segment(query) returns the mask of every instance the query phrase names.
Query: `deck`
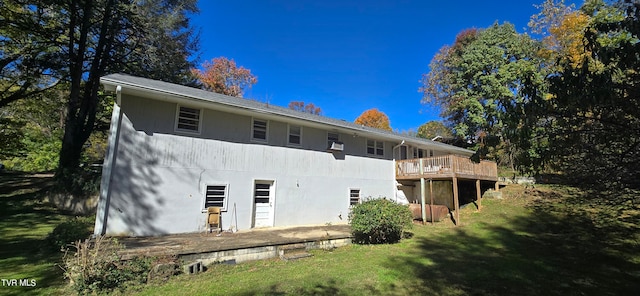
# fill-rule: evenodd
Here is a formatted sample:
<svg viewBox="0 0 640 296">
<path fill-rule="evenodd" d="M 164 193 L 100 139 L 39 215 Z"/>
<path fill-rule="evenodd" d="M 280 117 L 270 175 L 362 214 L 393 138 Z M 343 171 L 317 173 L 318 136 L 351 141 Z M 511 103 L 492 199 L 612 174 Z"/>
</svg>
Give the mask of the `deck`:
<svg viewBox="0 0 640 296">
<path fill-rule="evenodd" d="M 456 178 L 476 180 L 497 181 L 497 163 L 490 161 L 482 161 L 479 163 L 475 163 L 468 158 L 454 155 L 441 156 L 415 159 L 399 160 L 396 161 L 396 180 L 415 180 L 421 178 L 439 180 Z"/>
</svg>

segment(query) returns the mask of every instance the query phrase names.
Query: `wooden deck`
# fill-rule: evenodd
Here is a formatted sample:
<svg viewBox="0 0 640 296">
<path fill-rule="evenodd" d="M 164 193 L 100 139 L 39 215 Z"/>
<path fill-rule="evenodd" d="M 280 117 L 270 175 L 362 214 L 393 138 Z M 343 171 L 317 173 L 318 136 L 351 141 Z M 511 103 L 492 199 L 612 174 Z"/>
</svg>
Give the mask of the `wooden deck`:
<svg viewBox="0 0 640 296">
<path fill-rule="evenodd" d="M 498 181 L 497 172 L 497 163 L 490 161 L 482 161 L 479 163 L 475 163 L 468 158 L 454 155 L 441 156 L 415 159 L 399 160 L 396 161 L 396 180 L 415 180 L 421 178 L 439 180 L 457 178 L 464 179 L 494 181 Z"/>
</svg>

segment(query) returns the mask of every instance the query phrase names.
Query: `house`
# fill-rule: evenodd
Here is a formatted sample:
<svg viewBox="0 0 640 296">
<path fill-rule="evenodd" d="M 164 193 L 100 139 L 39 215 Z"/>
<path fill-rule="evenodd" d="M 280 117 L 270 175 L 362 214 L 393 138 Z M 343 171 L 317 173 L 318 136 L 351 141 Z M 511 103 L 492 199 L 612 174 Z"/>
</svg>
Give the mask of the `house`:
<svg viewBox="0 0 640 296">
<path fill-rule="evenodd" d="M 252 228 L 347 223 L 350 206 L 367 198 L 408 199 L 410 203 L 424 202 L 425 189 L 418 190 L 414 185 L 429 179 L 433 181 L 452 181 L 465 165 L 465 178 L 495 181 L 497 176 L 479 178 L 473 170 L 479 165 L 468 160 L 473 151 L 428 140 L 405 136 L 344 121 L 296 111 L 251 100 L 227 96 L 194 88 L 122 74 L 111 74 L 100 79 L 106 91 L 116 93 L 103 172 L 95 226 L 95 234 L 142 236 L 206 231 L 207 207 L 221 207 L 221 229 L 243 230 Z"/>
</svg>

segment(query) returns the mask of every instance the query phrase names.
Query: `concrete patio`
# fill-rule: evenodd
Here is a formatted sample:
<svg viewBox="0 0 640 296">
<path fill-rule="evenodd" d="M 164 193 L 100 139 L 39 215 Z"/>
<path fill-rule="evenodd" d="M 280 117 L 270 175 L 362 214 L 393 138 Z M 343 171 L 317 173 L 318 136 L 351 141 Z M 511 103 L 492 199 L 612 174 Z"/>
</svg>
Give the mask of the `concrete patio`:
<svg viewBox="0 0 640 296">
<path fill-rule="evenodd" d="M 288 249 L 294 245 L 305 250 L 314 249 L 330 249 L 350 244 L 352 237 L 349 225 L 324 225 L 299 227 L 255 229 L 235 232 L 207 233 L 196 233 L 148 237 L 127 237 L 119 240 L 126 247 L 120 253 L 124 259 L 139 255 L 158 256 L 176 256 L 185 262 L 191 262 L 198 261 L 205 265 L 213 263 L 237 263 L 245 261 L 267 259 L 282 256 L 282 250 Z"/>
</svg>

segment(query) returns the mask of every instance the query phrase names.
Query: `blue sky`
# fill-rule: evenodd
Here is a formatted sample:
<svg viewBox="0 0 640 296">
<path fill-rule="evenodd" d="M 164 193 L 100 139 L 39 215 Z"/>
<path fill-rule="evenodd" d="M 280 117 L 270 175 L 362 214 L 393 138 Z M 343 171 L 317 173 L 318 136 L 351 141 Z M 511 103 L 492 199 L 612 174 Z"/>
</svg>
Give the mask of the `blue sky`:
<svg viewBox="0 0 640 296">
<path fill-rule="evenodd" d="M 258 83 L 245 93 L 246 97 L 286 107 L 289 102 L 301 100 L 321 107 L 325 116 L 352 121 L 367 109 L 377 108 L 388 115 L 394 130 L 415 129 L 427 121 L 440 119 L 438 109 L 420 103 L 422 96 L 418 91 L 421 74 L 429 72 L 428 64 L 436 52 L 443 46 L 452 43 L 457 33 L 466 28 L 485 28 L 497 22 L 511 22 L 519 32 L 525 32 L 530 16 L 538 12 L 534 6 L 544 0 L 490 1 L 373 1 L 216 1 L 199 1 L 200 14 L 193 17 L 193 24 L 201 30 L 201 61 L 223 56 L 234 59 L 237 64 L 250 69 L 258 78 Z"/>
</svg>

